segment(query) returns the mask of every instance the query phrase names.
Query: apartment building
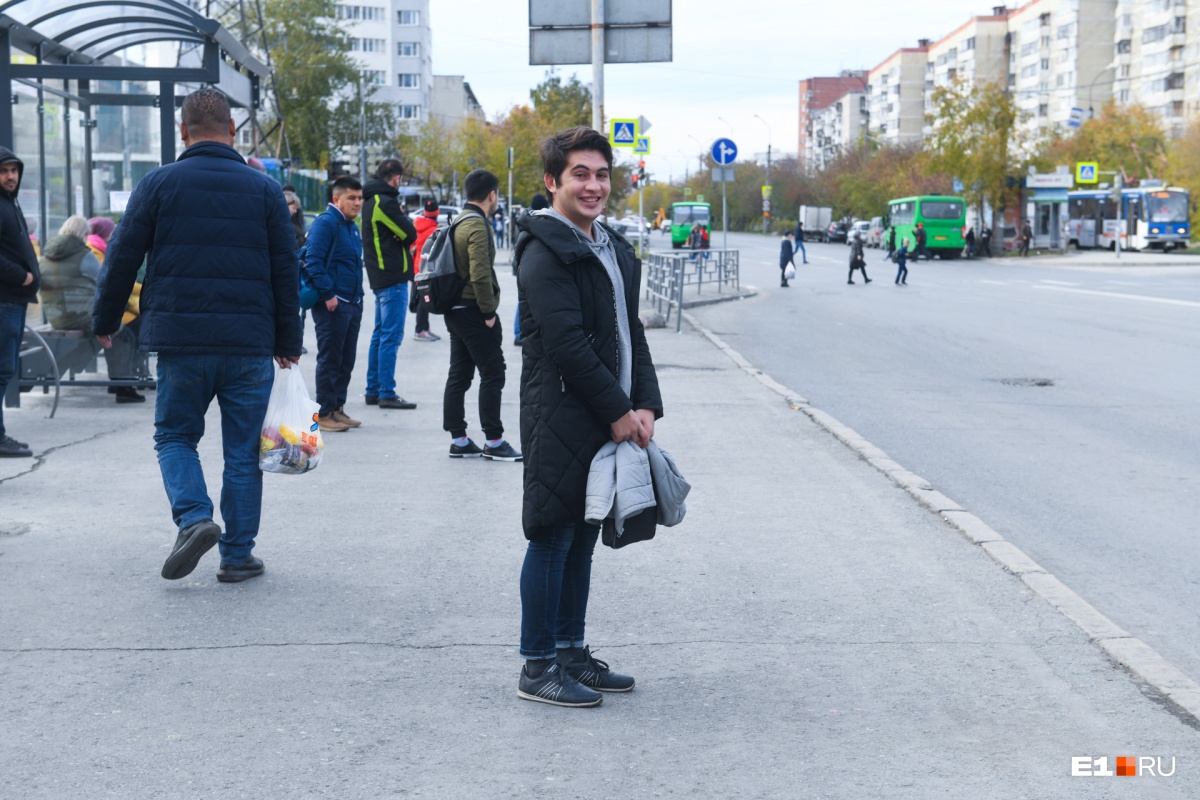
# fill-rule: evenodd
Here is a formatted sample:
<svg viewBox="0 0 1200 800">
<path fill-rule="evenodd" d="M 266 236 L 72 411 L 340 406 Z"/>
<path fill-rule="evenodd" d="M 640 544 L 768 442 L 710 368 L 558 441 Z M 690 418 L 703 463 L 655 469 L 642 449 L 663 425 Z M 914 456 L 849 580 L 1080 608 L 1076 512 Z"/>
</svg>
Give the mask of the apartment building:
<svg viewBox="0 0 1200 800">
<path fill-rule="evenodd" d="M 990 16 L 975 16 L 930 46 L 927 52 L 924 107 L 926 115 L 932 113 L 934 91 L 937 87 L 950 85 L 957 81 L 980 83 L 993 83 L 1003 86 L 1007 85 L 1009 56 L 1007 44 L 1008 26 L 1008 9 L 998 5 Z M 927 136 L 932 132 L 928 120 L 923 126 L 923 135 Z"/>
<path fill-rule="evenodd" d="M 923 134 L 929 40 L 921 39 L 916 48 L 900 48 L 868 72 L 867 98 L 870 136 L 879 144 L 902 145 L 920 142 Z"/>
<path fill-rule="evenodd" d="M 1192 109 L 1187 106 L 1189 76 L 1185 64 L 1196 64 L 1197 45 L 1191 44 L 1192 58 L 1188 57 L 1188 6 L 1184 0 L 1117 0 L 1114 53 L 1115 73 L 1112 86 L 1113 96 L 1122 104 L 1140 104 L 1161 118 L 1164 130 L 1174 137 L 1182 133 L 1187 115 L 1200 110 L 1196 101 L 1200 96 L 1192 89 Z M 1195 83 L 1198 77 L 1194 66 L 1190 82 Z"/>
<path fill-rule="evenodd" d="M 454 129 L 470 118 L 485 120 L 486 115 L 469 84 L 462 75 L 436 75 L 432 78 L 433 84 L 429 117 L 447 129 Z"/>
<path fill-rule="evenodd" d="M 808 144 L 806 170 L 822 170 L 844 151 L 853 147 L 863 140 L 869 121 L 867 95 L 861 86 L 857 91 L 848 92 L 829 105 L 811 114 L 812 138 Z"/>
<path fill-rule="evenodd" d="M 428 119 L 433 88 L 431 49 L 430 0 L 358 0 L 337 4 L 337 17 L 352 38 L 351 56 L 359 63 L 364 80 L 375 88 L 374 101 L 392 103 L 399 121 L 421 122 Z"/>
<path fill-rule="evenodd" d="M 1009 14 L 1009 87 L 1017 99 L 1017 106 L 1027 114 L 1027 126 L 1040 131 L 1067 127 L 1074 109 L 1096 108 L 1111 96 L 1113 84 L 1113 62 L 1118 0 L 1033 0 Z"/>
<path fill-rule="evenodd" d="M 814 77 L 799 82 L 799 120 L 798 161 L 807 170 L 818 169 L 816 162 L 821 156 L 816 134 L 818 130 L 823 131 L 834 122 L 823 112 L 836 104 L 849 92 L 862 92 L 866 86 L 866 73 L 862 71 L 847 70 L 835 77 Z M 816 120 L 819 116 L 822 120 L 820 126 L 816 126 Z"/>
</svg>

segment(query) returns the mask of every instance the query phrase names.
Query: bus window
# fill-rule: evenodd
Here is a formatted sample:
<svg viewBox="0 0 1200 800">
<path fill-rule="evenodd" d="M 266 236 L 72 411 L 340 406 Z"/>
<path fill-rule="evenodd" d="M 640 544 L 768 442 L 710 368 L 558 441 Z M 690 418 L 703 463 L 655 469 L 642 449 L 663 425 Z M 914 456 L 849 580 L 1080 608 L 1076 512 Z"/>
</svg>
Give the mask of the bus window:
<svg viewBox="0 0 1200 800">
<path fill-rule="evenodd" d="M 921 203 L 921 216 L 927 220 L 960 220 L 963 216 L 963 203 L 954 201 L 932 201 L 926 200 Z"/>
<path fill-rule="evenodd" d="M 672 224 L 683 226 L 689 228 L 696 224 L 700 224 L 707 227 L 710 223 L 710 214 L 708 205 L 697 205 L 695 206 L 675 206 L 673 209 L 673 217 Z"/>
<path fill-rule="evenodd" d="M 915 219 L 915 204 L 911 202 L 895 203 L 890 208 L 890 217 L 892 225 L 911 225 Z"/>
<path fill-rule="evenodd" d="M 1184 222 L 1188 220 L 1188 204 L 1186 195 L 1168 192 L 1156 192 L 1147 196 L 1146 201 L 1148 208 L 1150 222 L 1162 223 L 1173 222 Z"/>
<path fill-rule="evenodd" d="M 1117 220 L 1117 208 L 1116 203 L 1109 198 L 1106 198 L 1101 201 L 1103 204 L 1103 218 L 1106 220 Z"/>
</svg>

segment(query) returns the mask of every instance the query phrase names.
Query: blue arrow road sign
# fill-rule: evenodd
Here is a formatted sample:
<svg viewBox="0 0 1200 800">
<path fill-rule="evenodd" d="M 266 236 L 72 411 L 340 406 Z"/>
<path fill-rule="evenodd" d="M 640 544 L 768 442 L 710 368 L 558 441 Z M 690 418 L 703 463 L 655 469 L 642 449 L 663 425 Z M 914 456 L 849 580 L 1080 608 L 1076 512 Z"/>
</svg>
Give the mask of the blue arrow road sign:
<svg viewBox="0 0 1200 800">
<path fill-rule="evenodd" d="M 722 138 L 715 141 L 712 146 L 711 153 L 715 163 L 724 166 L 733 163 L 737 156 L 737 147 L 734 142 L 729 139 Z"/>
</svg>

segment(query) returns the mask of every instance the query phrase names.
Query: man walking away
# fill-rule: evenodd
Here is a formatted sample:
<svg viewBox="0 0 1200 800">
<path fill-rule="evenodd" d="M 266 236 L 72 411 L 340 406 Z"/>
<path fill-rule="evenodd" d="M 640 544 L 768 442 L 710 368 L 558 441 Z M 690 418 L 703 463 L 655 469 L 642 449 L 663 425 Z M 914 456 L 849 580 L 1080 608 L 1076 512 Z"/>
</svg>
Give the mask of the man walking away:
<svg viewBox="0 0 1200 800">
<path fill-rule="evenodd" d="M 0 145 L 0 457 L 30 457 L 32 452 L 28 445 L 7 435 L 3 418 L 3 399 L 9 382 L 17 377 L 20 348 L 23 339 L 27 305 L 37 301 L 37 293 L 40 287 L 40 276 L 37 258 L 26 222 L 18 201 L 18 194 L 25 164 L 10 150 Z"/>
<path fill-rule="evenodd" d="M 275 373 L 271 356 L 285 370 L 299 361 L 300 337 L 297 252 L 285 200 L 278 183 L 247 165 L 233 147 L 235 127 L 226 98 L 213 88 L 202 88 L 184 99 L 180 132 L 186 148 L 177 161 L 152 171 L 136 185 L 107 252 L 94 307 L 93 330 L 106 349 L 118 328 L 143 259 L 146 267 L 141 304 L 140 348 L 158 354 L 154 442 L 178 537 L 160 573 L 168 580 L 186 577 L 220 537 L 219 582 L 237 582 L 263 574 L 263 562 L 252 554 L 260 522 L 263 477 L 258 465 L 259 440 Z M 215 524 L 197 448 L 204 431 L 205 414 L 215 396 L 220 406 L 224 465 L 220 506 L 225 532 Z"/>
<path fill-rule="evenodd" d="M 861 234 L 856 231 L 853 235 L 851 247 L 848 280 L 848 284 L 854 284 L 853 278 L 855 270 L 860 270 L 865 284 L 869 284 L 871 281 L 867 275 L 865 268 L 865 259 Z"/>
<path fill-rule="evenodd" d="M 413 219 L 416 238 L 411 250 L 414 269 L 414 278 L 420 272 L 421 251 L 426 241 L 437 228 L 440 207 L 436 198 L 425 202 L 423 212 Z M 414 312 L 416 317 L 414 337 L 417 341 L 428 342 L 438 341 L 442 338 L 430 330 L 428 307 L 416 297 L 415 291 L 409 303 L 409 308 Z"/>
<path fill-rule="evenodd" d="M 992 257 L 990 241 L 991 243 L 992 233 L 990 228 L 985 222 L 982 227 L 980 233 L 980 255 L 988 258 Z"/>
<path fill-rule="evenodd" d="M 603 692 L 631 691 L 635 679 L 610 670 L 607 664 L 594 658 L 586 642 L 585 620 L 590 588 L 592 555 L 600 529 L 584 522 L 586 486 L 591 461 L 606 441 L 631 442 L 647 448 L 663 409 L 658 383 L 638 311 L 641 265 L 629 243 L 599 222 L 611 190 L 612 149 L 604 135 L 581 125 L 543 140 L 541 147 L 545 186 L 552 195 L 551 208 L 524 216 L 516 224 L 521 231 L 515 251 L 522 308 L 523 368 L 521 382 L 521 433 L 523 449 L 529 457 L 524 470 L 523 527 L 528 544 L 520 579 L 522 614 L 519 652 L 526 660 L 517 684 L 519 698 L 562 706 L 581 707 L 599 705 Z"/>
<path fill-rule="evenodd" d="M 782 237 L 780 254 L 779 258 L 781 275 L 781 287 L 786 289 L 789 285 L 786 275 L 786 268 L 790 263 L 795 268 L 793 248 L 792 245 L 793 233 L 789 231 Z"/>
<path fill-rule="evenodd" d="M 923 254 L 927 261 L 932 261 L 932 256 L 926 247 L 927 235 L 922 222 L 918 222 L 914 230 L 915 244 L 914 260 L 918 262 Z"/>
<path fill-rule="evenodd" d="M 794 248 L 799 250 L 802 255 L 802 263 L 807 264 L 806 250 L 804 244 L 804 230 L 802 221 L 798 221 L 793 233 L 794 241 Z"/>
<path fill-rule="evenodd" d="M 466 283 L 460 302 L 444 315 L 450 338 L 450 364 L 444 396 L 443 427 L 452 437 L 449 454 L 453 458 L 482 456 L 493 460 L 515 462 L 523 458 L 505 439 L 500 413 L 502 392 L 505 382 L 505 363 L 502 350 L 503 331 L 497 312 L 500 289 L 494 266 L 495 242 L 488 220 L 498 206 L 498 178 L 488 170 L 477 169 L 467 175 L 463 186 L 468 201 L 460 215 L 467 217 L 452 227 L 452 241 L 458 274 Z M 485 448 L 481 449 L 466 436 L 465 396 L 477 369 L 480 377 L 478 400 L 480 423 L 486 438 Z"/>
<path fill-rule="evenodd" d="M 895 281 L 895 285 L 906 285 L 906 280 L 908 272 L 906 265 L 908 254 L 908 238 L 902 239 L 902 246 L 896 254 L 896 261 L 898 269 Z"/>
<path fill-rule="evenodd" d="M 356 346 L 361 323 L 363 294 L 362 283 L 362 239 L 354 221 L 363 207 L 362 186 L 355 178 L 344 176 L 334 181 L 332 188 L 333 201 L 309 228 L 305 267 L 320 299 L 313 308 L 313 318 L 318 347 L 316 374 L 317 401 L 320 405 L 319 424 L 322 431 L 343 432 L 362 423 L 346 415 L 344 409 L 349 383 L 356 357 Z"/>
<path fill-rule="evenodd" d="M 403 175 L 403 168 L 397 159 L 387 159 L 379 165 L 375 178 L 364 186 L 363 228 L 370 240 L 364 250 L 364 266 L 370 286 L 376 298 L 374 326 L 369 348 L 365 403 L 384 409 L 416 409 L 416 404 L 397 396 L 395 390 L 395 369 L 397 353 L 403 339 L 408 300 L 409 283 L 415 278 L 409 248 L 416 240 L 416 229 L 400 204 L 398 187 Z"/>
<path fill-rule="evenodd" d="M 1033 235 L 1030 221 L 1026 219 L 1023 224 L 1021 234 L 1020 256 L 1028 257 L 1031 242 Z"/>
</svg>

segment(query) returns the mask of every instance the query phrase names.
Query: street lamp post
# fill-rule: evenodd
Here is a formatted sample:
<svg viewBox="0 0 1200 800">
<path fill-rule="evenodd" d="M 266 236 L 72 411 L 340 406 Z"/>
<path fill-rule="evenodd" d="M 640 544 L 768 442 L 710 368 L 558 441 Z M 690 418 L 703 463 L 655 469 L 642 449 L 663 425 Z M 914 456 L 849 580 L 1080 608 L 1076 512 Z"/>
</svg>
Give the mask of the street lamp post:
<svg viewBox="0 0 1200 800">
<path fill-rule="evenodd" d="M 768 128 L 768 144 L 766 168 L 765 183 L 767 187 L 771 187 L 771 166 L 772 148 L 771 141 L 773 137 L 769 124 L 757 114 L 752 115 Z M 770 206 L 770 198 L 764 195 L 763 202 L 763 234 L 769 233 Z"/>
</svg>

